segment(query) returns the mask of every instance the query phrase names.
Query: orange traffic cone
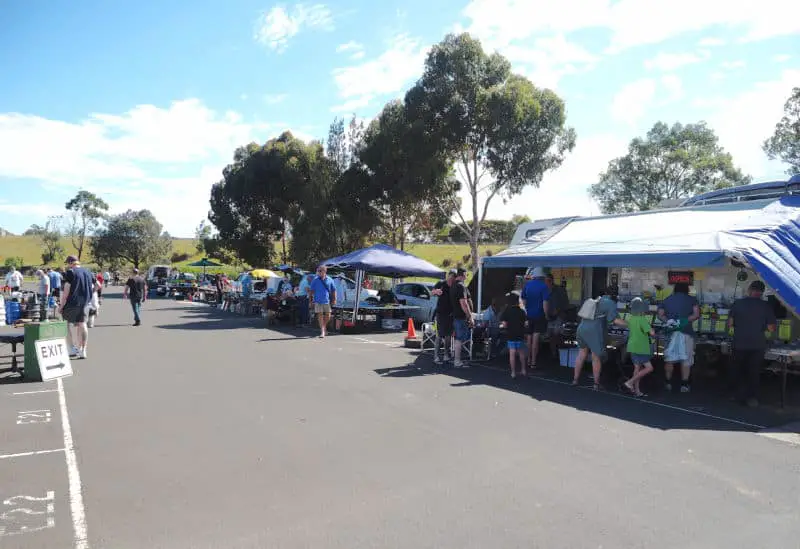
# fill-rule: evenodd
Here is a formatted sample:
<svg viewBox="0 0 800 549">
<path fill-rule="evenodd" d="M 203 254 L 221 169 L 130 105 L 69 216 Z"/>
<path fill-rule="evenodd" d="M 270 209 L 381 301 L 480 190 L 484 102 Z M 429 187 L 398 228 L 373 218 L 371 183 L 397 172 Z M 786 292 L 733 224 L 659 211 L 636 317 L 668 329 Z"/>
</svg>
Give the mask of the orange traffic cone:
<svg viewBox="0 0 800 549">
<path fill-rule="evenodd" d="M 408 320 L 408 324 L 407 339 L 416 339 L 417 337 L 413 320 L 414 319 L 410 318 Z"/>
</svg>

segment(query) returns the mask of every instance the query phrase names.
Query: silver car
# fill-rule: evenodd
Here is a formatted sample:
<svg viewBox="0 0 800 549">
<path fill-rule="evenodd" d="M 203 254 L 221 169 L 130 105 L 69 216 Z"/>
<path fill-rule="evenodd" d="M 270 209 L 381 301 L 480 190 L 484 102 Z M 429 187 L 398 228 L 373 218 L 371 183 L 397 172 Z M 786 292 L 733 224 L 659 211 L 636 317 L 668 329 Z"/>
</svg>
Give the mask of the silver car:
<svg viewBox="0 0 800 549">
<path fill-rule="evenodd" d="M 393 291 L 399 300 L 405 301 L 407 305 L 419 307 L 419 310 L 409 311 L 409 316 L 414 319 L 415 323 L 419 324 L 433 321 L 438 300 L 438 296 L 432 295 L 432 291 L 435 285 L 434 283 L 424 282 L 411 282 L 398 284 L 394 287 Z"/>
</svg>

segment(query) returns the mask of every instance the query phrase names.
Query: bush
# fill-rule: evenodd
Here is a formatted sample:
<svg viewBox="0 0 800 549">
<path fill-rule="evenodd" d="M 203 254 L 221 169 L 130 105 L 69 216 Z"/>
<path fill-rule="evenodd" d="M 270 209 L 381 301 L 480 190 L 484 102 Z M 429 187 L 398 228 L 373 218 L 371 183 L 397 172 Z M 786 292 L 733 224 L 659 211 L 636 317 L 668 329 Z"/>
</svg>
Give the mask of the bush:
<svg viewBox="0 0 800 549">
<path fill-rule="evenodd" d="M 449 258 L 444 258 L 441 263 L 442 267 L 447 268 L 452 264 L 452 260 Z"/>
<path fill-rule="evenodd" d="M 180 253 L 176 252 L 172 254 L 171 258 L 171 262 L 174 263 L 179 263 L 188 260 L 190 256 L 188 253 Z"/>
<path fill-rule="evenodd" d="M 4 262 L 4 267 L 8 268 L 13 267 L 20 269 L 23 265 L 24 261 L 22 257 L 7 257 Z"/>
<path fill-rule="evenodd" d="M 469 264 L 472 258 L 470 253 L 466 254 L 462 257 L 462 262 L 465 264 Z"/>
<path fill-rule="evenodd" d="M 493 255 L 493 251 L 490 249 L 486 249 L 483 256 L 490 257 Z"/>
</svg>

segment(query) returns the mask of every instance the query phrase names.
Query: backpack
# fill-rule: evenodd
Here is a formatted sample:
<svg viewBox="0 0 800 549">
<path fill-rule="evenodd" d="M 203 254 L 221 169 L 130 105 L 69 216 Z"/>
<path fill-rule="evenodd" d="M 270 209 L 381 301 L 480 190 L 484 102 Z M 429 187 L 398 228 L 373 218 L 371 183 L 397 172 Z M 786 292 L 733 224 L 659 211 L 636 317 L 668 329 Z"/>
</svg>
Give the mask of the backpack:
<svg viewBox="0 0 800 549">
<path fill-rule="evenodd" d="M 578 316 L 582 319 L 589 320 L 594 320 L 596 317 L 597 306 L 599 302 L 599 299 L 595 299 L 589 298 L 583 303 L 578 312 Z"/>
</svg>

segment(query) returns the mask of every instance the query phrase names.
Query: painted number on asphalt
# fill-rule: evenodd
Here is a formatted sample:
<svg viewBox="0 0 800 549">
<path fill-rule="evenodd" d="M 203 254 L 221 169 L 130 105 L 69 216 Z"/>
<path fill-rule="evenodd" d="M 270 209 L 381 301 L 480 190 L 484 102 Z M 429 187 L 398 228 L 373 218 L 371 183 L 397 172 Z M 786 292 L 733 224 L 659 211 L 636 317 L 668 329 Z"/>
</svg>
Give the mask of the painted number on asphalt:
<svg viewBox="0 0 800 549">
<path fill-rule="evenodd" d="M 54 491 L 48 491 L 44 497 L 20 495 L 12 497 L 3 501 L 0 507 L 0 537 L 30 533 L 55 527 L 54 508 Z"/>
<path fill-rule="evenodd" d="M 17 421 L 17 425 L 41 423 L 49 423 L 51 420 L 51 410 L 36 410 L 34 411 L 28 411 L 18 412 Z"/>
</svg>

